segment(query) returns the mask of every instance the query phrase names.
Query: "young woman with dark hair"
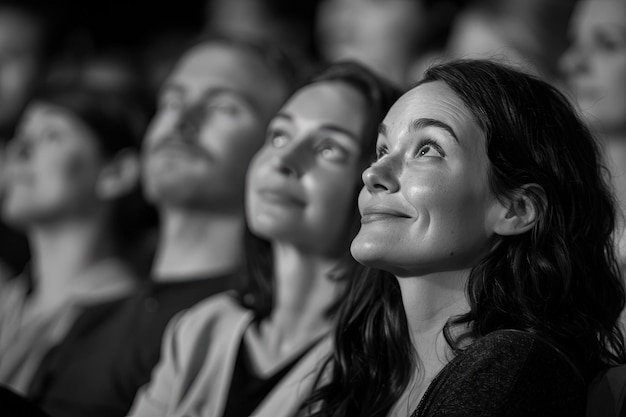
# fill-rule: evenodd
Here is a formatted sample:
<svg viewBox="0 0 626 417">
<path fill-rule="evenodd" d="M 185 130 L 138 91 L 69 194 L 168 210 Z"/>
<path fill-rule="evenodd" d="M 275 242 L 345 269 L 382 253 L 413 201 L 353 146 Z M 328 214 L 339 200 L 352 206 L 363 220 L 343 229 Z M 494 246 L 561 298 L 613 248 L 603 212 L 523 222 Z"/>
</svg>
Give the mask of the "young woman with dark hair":
<svg viewBox="0 0 626 417">
<path fill-rule="evenodd" d="M 394 100 L 400 93 L 391 87 L 386 85 L 376 77 L 357 64 L 351 63 L 341 63 L 330 66 L 312 78 L 305 86 L 323 82 L 341 82 L 356 90 L 366 99 L 368 115 L 363 118 L 362 137 L 367 139 L 377 137 L 378 124 Z M 238 294 L 240 303 L 245 307 L 253 310 L 258 318 L 263 318 L 269 315 L 273 308 L 273 301 L 275 294 L 273 274 L 274 266 L 274 259 L 271 241 L 253 233 L 249 229 L 246 237 L 247 255 L 247 272 L 241 289 Z M 345 281 L 348 277 L 352 277 L 361 267 L 352 257 L 348 251 L 346 251 L 334 269 L 333 275 L 337 281 Z M 360 217 L 358 210 L 356 197 L 363 184 L 359 181 L 354 185 L 352 205 L 349 211 L 355 215 L 348 216 L 347 221 L 340 224 L 348 224 L 347 236 L 355 236 L 360 226 Z M 363 169 L 372 161 L 375 155 L 375 140 L 361 142 L 360 163 Z M 338 305 L 339 299 L 330 306 L 329 314 L 335 311 Z M 253 207 L 249 206 L 248 218 L 254 216 Z M 249 222 L 253 229 L 255 223 Z"/>
<path fill-rule="evenodd" d="M 50 86 L 38 93 L 28 106 L 7 151 L 3 213 L 5 220 L 25 229 L 32 251 L 31 263 L 21 276 L 0 283 L 0 382 L 23 394 L 30 390 L 33 379 L 50 350 L 62 342 L 76 321 L 91 307 L 122 299 L 135 289 L 137 282 L 124 248 L 137 233 L 144 214 L 151 212 L 143 200 L 139 188 L 139 163 L 137 150 L 146 115 L 141 104 L 129 98 L 101 91 L 79 83 Z"/>
<path fill-rule="evenodd" d="M 584 416 L 587 384 L 601 369 L 625 362 L 624 339 L 617 323 L 625 298 L 614 254 L 613 238 L 615 209 L 594 139 L 565 98 L 547 83 L 504 66 L 480 60 L 456 61 L 431 68 L 421 82 L 395 103 L 380 126 L 376 160 L 363 174 L 365 185 L 359 198 L 362 225 L 350 248 L 356 260 L 372 268 L 359 279 L 352 280 L 348 296 L 340 312 L 335 333 L 335 351 L 318 380 L 317 388 L 304 408 L 313 416 Z"/>
<path fill-rule="evenodd" d="M 359 266 L 345 254 L 356 231 L 356 200 L 360 186 L 360 173 L 373 160 L 377 127 L 387 110 L 399 94 L 365 68 L 354 63 L 337 63 L 329 67 L 295 92 L 270 122 L 265 144 L 253 159 L 248 171 L 246 197 L 246 217 L 250 231 L 247 255 L 249 259 L 249 275 L 243 289 L 237 295 L 222 295 L 208 299 L 171 322 L 163 343 L 162 358 L 147 389 L 139 395 L 130 415 L 151 417 L 199 414 L 210 416 L 289 416 L 296 413 L 302 401 L 309 393 L 317 367 L 329 351 L 335 307 L 343 296 L 346 284 Z"/>
</svg>

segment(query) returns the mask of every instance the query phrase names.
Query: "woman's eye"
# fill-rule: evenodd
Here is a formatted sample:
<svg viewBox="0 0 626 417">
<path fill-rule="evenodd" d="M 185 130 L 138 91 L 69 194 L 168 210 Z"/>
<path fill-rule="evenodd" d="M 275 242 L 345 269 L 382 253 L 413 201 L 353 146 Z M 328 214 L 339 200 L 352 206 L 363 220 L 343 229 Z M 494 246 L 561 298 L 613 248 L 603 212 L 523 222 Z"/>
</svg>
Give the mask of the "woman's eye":
<svg viewBox="0 0 626 417">
<path fill-rule="evenodd" d="M 431 139 L 426 139 L 420 142 L 416 156 L 417 158 L 426 157 L 436 157 L 440 158 L 445 157 L 445 153 L 439 144 L 435 141 Z"/>
<path fill-rule="evenodd" d="M 378 160 L 387 155 L 388 151 L 385 147 L 380 146 L 376 148 L 376 159 Z"/>
<path fill-rule="evenodd" d="M 425 145 L 427 146 L 423 146 L 418 152 L 418 156 L 420 157 L 427 156 L 435 156 L 437 155 L 433 148 L 429 145 Z"/>
<path fill-rule="evenodd" d="M 328 139 L 321 142 L 317 148 L 318 154 L 324 159 L 330 161 L 338 162 L 342 162 L 348 159 L 349 155 L 348 151 L 344 148 L 333 141 L 333 140 Z"/>
<path fill-rule="evenodd" d="M 281 132 L 271 132 L 268 138 L 268 142 L 274 147 L 277 148 L 281 148 L 285 146 L 289 141 L 288 137 L 285 133 Z"/>
<path fill-rule="evenodd" d="M 342 148 L 338 146 L 334 145 L 324 145 L 319 152 L 322 158 L 331 161 L 337 161 L 335 162 L 345 161 L 348 157 L 348 153 Z"/>
</svg>

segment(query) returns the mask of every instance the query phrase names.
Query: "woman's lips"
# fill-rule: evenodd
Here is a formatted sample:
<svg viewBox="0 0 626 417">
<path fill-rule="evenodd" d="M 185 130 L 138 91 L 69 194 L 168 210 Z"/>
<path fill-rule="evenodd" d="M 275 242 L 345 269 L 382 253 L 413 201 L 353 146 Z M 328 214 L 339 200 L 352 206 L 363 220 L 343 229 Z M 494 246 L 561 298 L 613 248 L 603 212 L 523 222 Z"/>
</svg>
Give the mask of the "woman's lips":
<svg viewBox="0 0 626 417">
<path fill-rule="evenodd" d="M 391 208 L 385 207 L 370 207 L 363 209 L 361 216 L 361 223 L 364 224 L 384 220 L 399 220 L 404 219 L 412 217 L 405 213 Z"/>
</svg>

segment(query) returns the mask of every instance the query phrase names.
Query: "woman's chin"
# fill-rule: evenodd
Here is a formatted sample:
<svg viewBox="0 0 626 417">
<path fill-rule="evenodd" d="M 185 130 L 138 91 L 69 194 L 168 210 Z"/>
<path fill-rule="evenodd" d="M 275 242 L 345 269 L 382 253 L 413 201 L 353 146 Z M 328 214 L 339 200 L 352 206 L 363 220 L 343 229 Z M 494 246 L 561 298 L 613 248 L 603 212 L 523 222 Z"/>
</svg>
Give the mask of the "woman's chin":
<svg viewBox="0 0 626 417">
<path fill-rule="evenodd" d="M 380 247 L 373 241 L 369 239 L 366 239 L 359 234 L 354 239 L 351 244 L 350 249 L 352 255 L 355 260 L 363 265 L 372 267 L 376 265 L 381 255 Z"/>
</svg>

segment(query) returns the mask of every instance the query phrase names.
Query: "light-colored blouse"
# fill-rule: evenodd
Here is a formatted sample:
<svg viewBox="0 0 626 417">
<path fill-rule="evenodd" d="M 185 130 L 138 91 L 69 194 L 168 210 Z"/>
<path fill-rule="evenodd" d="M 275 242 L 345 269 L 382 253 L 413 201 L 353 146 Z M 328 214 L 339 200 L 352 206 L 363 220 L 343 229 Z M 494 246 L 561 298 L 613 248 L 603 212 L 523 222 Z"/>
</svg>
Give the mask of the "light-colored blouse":
<svg viewBox="0 0 626 417">
<path fill-rule="evenodd" d="M 226 403 L 238 351 L 246 330 L 253 320 L 253 313 L 243 308 L 229 295 L 221 294 L 204 301 L 173 319 L 169 324 L 163 340 L 161 361 L 155 369 L 151 382 L 140 391 L 130 412 L 131 417 L 221 417 Z M 252 415 L 256 416 L 277 417 L 295 416 L 302 403 L 309 395 L 321 366 L 332 350 L 332 336 L 327 335 L 301 358 L 260 404 Z"/>
<path fill-rule="evenodd" d="M 50 349 L 61 342 L 79 316 L 84 307 L 113 300 L 130 294 L 135 288 L 137 280 L 129 270 L 121 261 L 114 259 L 107 259 L 90 268 L 74 280 L 75 284 L 66 290 L 64 297 L 52 306 L 42 309 L 32 305 L 29 279 L 26 274 L 7 280 L 0 281 L 0 384 L 8 386 L 20 394 L 26 394 L 31 381 L 43 359 Z"/>
</svg>

